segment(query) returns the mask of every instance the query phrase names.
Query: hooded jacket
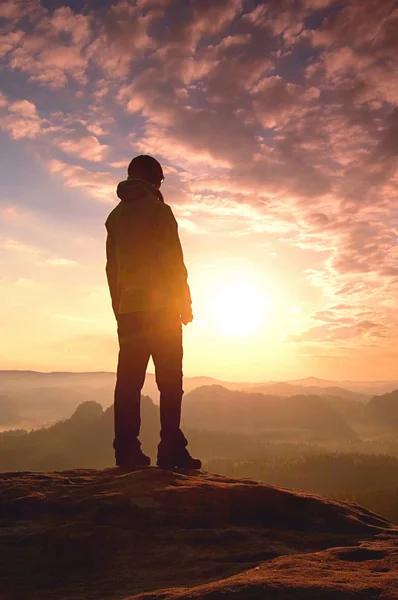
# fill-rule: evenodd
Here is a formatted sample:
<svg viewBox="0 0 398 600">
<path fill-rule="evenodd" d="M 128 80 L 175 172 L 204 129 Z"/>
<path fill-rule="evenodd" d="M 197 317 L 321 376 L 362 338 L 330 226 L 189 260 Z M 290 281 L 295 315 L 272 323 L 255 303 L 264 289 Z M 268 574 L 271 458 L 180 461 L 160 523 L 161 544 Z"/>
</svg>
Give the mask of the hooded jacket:
<svg viewBox="0 0 398 600">
<path fill-rule="evenodd" d="M 178 225 L 170 207 L 164 203 L 162 196 L 153 185 L 138 179 L 128 179 L 118 184 L 117 194 L 121 201 L 110 213 L 105 224 L 107 231 L 106 253 L 107 257 L 106 272 L 115 315 L 125 313 L 174 307 L 182 314 L 191 311 L 191 298 L 187 278 L 187 270 L 184 263 L 183 254 L 178 234 Z"/>
</svg>

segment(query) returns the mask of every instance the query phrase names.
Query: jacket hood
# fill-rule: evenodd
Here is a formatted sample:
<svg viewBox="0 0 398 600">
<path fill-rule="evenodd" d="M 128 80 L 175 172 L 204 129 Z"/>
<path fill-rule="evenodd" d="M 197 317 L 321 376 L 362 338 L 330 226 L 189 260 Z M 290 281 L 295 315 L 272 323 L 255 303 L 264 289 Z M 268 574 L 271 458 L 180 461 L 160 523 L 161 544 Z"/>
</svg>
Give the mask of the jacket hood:
<svg viewBox="0 0 398 600">
<path fill-rule="evenodd" d="M 116 193 L 120 200 L 125 201 L 134 201 L 140 199 L 146 199 L 151 200 L 158 198 L 158 193 L 155 187 L 151 184 L 145 181 L 137 179 L 129 179 L 122 181 L 118 184 Z"/>
</svg>

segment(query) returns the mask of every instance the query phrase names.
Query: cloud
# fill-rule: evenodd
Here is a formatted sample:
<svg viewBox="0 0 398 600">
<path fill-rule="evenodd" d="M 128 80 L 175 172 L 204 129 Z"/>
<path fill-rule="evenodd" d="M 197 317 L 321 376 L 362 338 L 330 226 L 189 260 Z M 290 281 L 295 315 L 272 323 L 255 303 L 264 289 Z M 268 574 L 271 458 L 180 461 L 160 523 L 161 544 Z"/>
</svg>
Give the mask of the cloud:
<svg viewBox="0 0 398 600">
<path fill-rule="evenodd" d="M 88 54 L 104 72 L 109 79 L 117 79 L 126 77 L 130 72 L 132 64 L 151 50 L 155 48 L 155 43 L 149 34 L 150 29 L 163 13 L 158 6 L 152 4 L 144 15 L 143 11 L 147 8 L 149 3 L 145 4 L 135 4 L 121 0 L 111 6 L 103 22 L 98 24 L 95 39 L 90 46 Z"/>
<path fill-rule="evenodd" d="M 203 54 L 202 49 L 198 50 L 203 40 L 208 40 L 226 30 L 243 9 L 243 2 L 239 0 L 210 0 L 200 1 L 196 0 L 183 6 L 182 11 L 172 7 L 170 11 L 170 17 L 166 27 L 164 27 L 158 39 L 153 57 L 163 65 L 163 76 L 174 78 L 178 78 L 186 84 L 206 76 L 214 65 L 214 50 Z"/>
<path fill-rule="evenodd" d="M 110 164 L 111 167 L 118 169 L 122 168 L 126 169 L 128 165 L 131 160 L 131 157 L 130 159 L 126 159 L 115 161 L 111 163 Z"/>
<path fill-rule="evenodd" d="M 13 102 L 9 105 L 9 111 L 28 118 L 33 118 L 33 119 L 37 117 L 37 109 L 35 105 L 31 102 L 27 100 L 21 100 Z"/>
<path fill-rule="evenodd" d="M 76 261 L 69 259 L 56 257 L 54 258 L 48 259 L 46 262 L 51 265 L 65 267 L 73 266 L 77 265 Z"/>
<path fill-rule="evenodd" d="M 364 0 L 360 2 L 354 0 L 345 4 L 340 11 L 333 12 L 327 17 L 319 30 L 313 33 L 314 40 L 317 44 L 325 46 L 346 45 L 368 48 L 370 43 L 375 50 L 383 51 L 388 47 L 394 46 L 396 41 L 393 32 L 397 17 L 396 10 L 396 4 L 394 0 L 385 0 L 381 3 L 377 0 Z"/>
<path fill-rule="evenodd" d="M 75 154 L 86 160 L 94 162 L 100 162 L 104 160 L 109 146 L 101 144 L 95 136 L 91 135 L 87 135 L 68 139 L 58 141 L 58 147 L 66 153 Z"/>
<path fill-rule="evenodd" d="M 331 344 L 338 342 L 343 345 L 350 345 L 354 342 L 356 346 L 361 342 L 365 344 L 369 343 L 373 343 L 379 339 L 388 337 L 388 324 L 382 312 L 378 314 L 373 314 L 373 318 L 379 318 L 379 323 L 371 319 L 372 311 L 366 306 L 344 303 L 340 304 L 329 305 L 325 309 L 317 311 L 311 315 L 311 320 L 314 324 L 303 331 L 299 334 L 288 334 L 286 341 L 306 343 L 324 343 Z"/>
<path fill-rule="evenodd" d="M 141 9 L 145 9 L 151 7 L 166 7 L 172 4 L 173 0 L 137 0 L 137 4 Z"/>
<path fill-rule="evenodd" d="M 336 256 L 333 263 L 334 267 L 340 272 L 344 273 L 355 272 L 360 273 L 365 272 L 373 272 L 381 276 L 385 274 L 389 275 L 394 273 L 398 275 L 397 260 L 398 253 L 397 252 L 398 234 L 394 227 L 389 228 L 384 225 L 372 223 L 368 221 L 356 221 L 349 226 L 345 235 L 339 247 L 339 252 Z"/>
<path fill-rule="evenodd" d="M 24 35 L 23 31 L 11 31 L 11 32 L 4 34 L 0 40 L 0 58 L 2 58 L 8 54 L 13 48 L 17 47 Z"/>
<path fill-rule="evenodd" d="M 64 6 L 55 10 L 52 15 L 50 21 L 54 30 L 61 34 L 69 34 L 73 42 L 77 47 L 88 42 L 91 36 L 90 19 L 82 14 L 74 14 L 70 7 Z"/>
<path fill-rule="evenodd" d="M 25 243 L 19 240 L 11 239 L 4 239 L 0 241 L 0 247 L 4 250 L 16 252 L 20 253 L 33 254 L 37 254 L 40 250 L 34 246 Z"/>
<path fill-rule="evenodd" d="M 350 325 L 332 326 L 332 324 L 316 326 L 311 328 L 300 335 L 290 335 L 286 341 L 307 342 L 320 342 L 324 343 L 349 342 L 358 338 L 363 338 L 367 339 L 383 337 L 384 327 L 368 321 L 363 321 Z"/>
<path fill-rule="evenodd" d="M 366 0 L 362 2 L 349 2 L 342 10 L 330 15 L 319 30 L 312 32 L 311 39 L 314 45 L 324 49 L 319 62 L 312 65 L 310 69 L 315 72 L 324 70 L 325 84 L 351 95 L 351 100 L 357 104 L 367 103 L 376 108 L 381 108 L 384 101 L 396 104 L 398 88 L 394 74 L 396 70 L 396 37 L 394 33 L 398 24 L 398 13 L 395 2 L 391 0 L 380 2 L 376 0 Z"/>
<path fill-rule="evenodd" d="M 315 87 L 306 87 L 302 85 L 285 82 L 282 77 L 275 75 L 260 81 L 252 90 L 254 109 L 258 119 L 264 127 L 273 128 L 283 125 L 292 113 L 302 110 L 304 104 L 306 109 L 318 100 L 321 92 Z"/>
<path fill-rule="evenodd" d="M 183 74 L 184 81 L 207 78 L 204 88 L 207 100 L 212 103 L 223 103 L 229 104 L 234 103 L 235 94 L 246 94 L 251 91 L 261 78 L 267 73 L 272 73 L 274 69 L 274 62 L 270 56 L 264 56 L 264 52 L 260 52 L 252 32 L 247 32 L 234 35 L 229 35 L 222 39 L 219 44 L 209 46 L 201 59 L 194 60 L 186 65 L 186 70 Z M 247 108 L 245 103 L 242 109 Z"/>
<path fill-rule="evenodd" d="M 20 8 L 19 3 L 16 2 L 11 0 L 10 0 L 3 2 L 3 3 L 0 7 L 0 17 L 3 18 L 14 18 L 20 15 Z"/>
<path fill-rule="evenodd" d="M 22 211 L 17 207 L 12 205 L 11 203 L 9 204 L 5 202 L 4 203 L 0 203 L 0 213 L 3 219 L 6 220 L 13 221 L 18 219 L 22 217 L 23 215 Z"/>
<path fill-rule="evenodd" d="M 17 117 L 12 118 L 9 116 L 3 120 L 1 127 L 9 132 L 12 138 L 17 140 L 24 138 L 28 138 L 32 139 L 37 137 L 40 133 L 40 121 L 37 119 L 25 119 Z"/>
<path fill-rule="evenodd" d="M 163 84 L 157 79 L 161 72 L 149 70 L 137 77 L 130 88 L 122 90 L 121 98 L 133 98 L 127 102 L 127 110 L 132 113 L 140 112 L 148 121 L 148 137 L 153 137 L 155 130 L 154 125 L 159 127 L 157 136 L 161 137 L 165 132 L 164 128 L 167 128 L 167 137 L 189 154 L 198 156 L 198 162 L 202 161 L 205 155 L 210 156 L 215 163 L 229 164 L 238 160 L 246 151 L 246 156 L 251 156 L 258 147 L 253 134 L 253 128 L 249 125 L 245 125 L 240 118 L 232 118 L 231 111 L 196 109 L 184 105 L 176 96 L 175 90 L 169 90 L 168 84 Z M 231 144 L 231 138 L 239 139 L 239 146 Z M 217 135 L 219 130 L 223 131 L 223 135 Z M 146 141 L 145 135 L 142 142 Z"/>
<path fill-rule="evenodd" d="M 69 75 L 83 84 L 85 80 L 85 71 L 87 66 L 87 62 L 76 48 L 69 46 L 64 46 L 53 43 L 46 44 L 46 40 L 36 39 L 26 39 L 23 45 L 18 48 L 12 53 L 12 57 L 10 63 L 13 69 L 22 71 L 28 74 L 31 81 L 35 81 L 51 88 L 57 88 L 64 87 L 67 83 Z"/>
<path fill-rule="evenodd" d="M 41 134 L 42 128 L 42 124 L 36 106 L 31 102 L 25 99 L 11 102 L 2 95 L 0 98 L 0 107 L 7 108 L 8 112 L 1 122 L 1 128 L 7 131 L 13 139 L 17 139 L 27 138 L 32 139 L 37 137 Z"/>
<path fill-rule="evenodd" d="M 17 70 L 27 74 L 30 80 L 51 88 L 57 88 L 65 86 L 70 78 L 81 83 L 86 82 L 86 70 L 89 62 L 85 54 L 85 47 L 91 36 L 90 18 L 80 14 L 74 14 L 69 7 L 62 7 L 57 9 L 51 14 L 41 6 L 39 2 L 32 2 L 30 9 L 26 10 L 26 2 L 13 3 L 13 9 L 9 11 L 8 18 L 12 19 L 14 28 L 18 28 L 13 33 L 9 32 L 6 47 L 9 65 L 13 70 Z M 23 19 L 30 23 L 32 27 L 22 33 Z"/>
<path fill-rule="evenodd" d="M 75 188 L 82 188 L 91 196 L 101 201 L 110 202 L 114 201 L 115 195 L 115 182 L 114 178 L 110 173 L 104 172 L 93 172 L 76 165 L 73 165 L 54 159 L 49 162 L 49 168 L 52 173 L 60 176 L 68 187 Z"/>
<path fill-rule="evenodd" d="M 4 94 L 0 91 L 0 109 L 8 106 L 8 101 Z"/>
<path fill-rule="evenodd" d="M 194 0 L 192 3 L 193 10 L 190 22 L 194 24 L 195 30 L 199 32 L 203 35 L 213 35 L 222 31 L 236 18 L 243 8 L 243 4 L 242 0 Z"/>
<path fill-rule="evenodd" d="M 12 22 L 12 23 L 27 16 L 39 16 L 43 11 L 40 0 L 4 0 L 0 6 L 0 17 Z"/>
<path fill-rule="evenodd" d="M 25 259 L 31 257 L 39 257 L 43 258 L 50 253 L 45 248 L 41 248 L 17 239 L 5 238 L 0 239 L 0 250 L 12 253 L 16 255 L 21 255 L 25 257 Z M 49 265 L 61 267 L 69 267 L 78 265 L 77 261 L 65 258 L 55 256 L 45 259 L 45 263 Z"/>
</svg>

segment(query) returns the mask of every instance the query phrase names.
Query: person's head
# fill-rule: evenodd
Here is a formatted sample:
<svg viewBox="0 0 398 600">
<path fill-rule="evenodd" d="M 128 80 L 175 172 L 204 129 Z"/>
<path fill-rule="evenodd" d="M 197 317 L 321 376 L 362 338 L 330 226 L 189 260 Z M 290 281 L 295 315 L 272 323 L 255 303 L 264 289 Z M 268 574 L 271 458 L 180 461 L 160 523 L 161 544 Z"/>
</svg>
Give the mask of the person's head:
<svg viewBox="0 0 398 600">
<path fill-rule="evenodd" d="M 159 189 L 164 178 L 163 170 L 159 162 L 151 156 L 147 155 L 140 155 L 131 160 L 128 169 L 128 179 L 138 178 L 154 185 L 158 189 Z"/>
</svg>

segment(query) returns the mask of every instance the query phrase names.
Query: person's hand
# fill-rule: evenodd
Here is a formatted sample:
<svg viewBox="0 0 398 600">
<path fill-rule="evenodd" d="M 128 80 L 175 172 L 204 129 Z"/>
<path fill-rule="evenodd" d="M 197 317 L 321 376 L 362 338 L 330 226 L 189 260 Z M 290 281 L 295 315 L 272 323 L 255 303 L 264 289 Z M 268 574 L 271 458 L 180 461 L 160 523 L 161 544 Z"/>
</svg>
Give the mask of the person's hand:
<svg viewBox="0 0 398 600">
<path fill-rule="evenodd" d="M 189 323 L 193 321 L 193 315 L 191 307 L 187 308 L 185 308 L 185 309 L 181 311 L 180 316 L 181 322 L 183 325 L 187 325 Z"/>
</svg>

